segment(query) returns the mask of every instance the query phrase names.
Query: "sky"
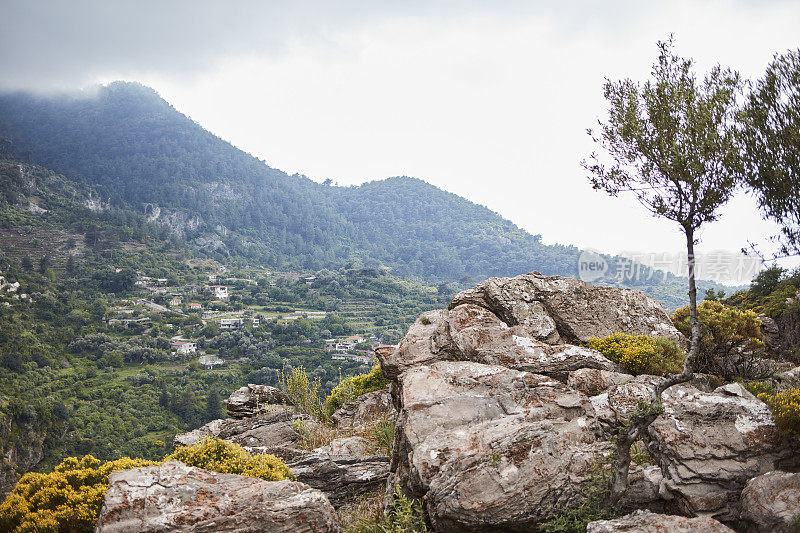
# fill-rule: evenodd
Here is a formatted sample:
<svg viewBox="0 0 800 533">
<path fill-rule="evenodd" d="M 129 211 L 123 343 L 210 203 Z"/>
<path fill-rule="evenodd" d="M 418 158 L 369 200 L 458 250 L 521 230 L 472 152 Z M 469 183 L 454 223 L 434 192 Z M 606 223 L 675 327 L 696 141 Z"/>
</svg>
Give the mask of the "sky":
<svg viewBox="0 0 800 533">
<path fill-rule="evenodd" d="M 699 75 L 718 64 L 738 70 L 747 80 L 759 78 L 774 54 L 800 47 L 800 3 L 789 1 L 519 1 L 341 1 L 337 2 L 81 1 L 0 1 L 0 89 L 64 91 L 120 79 L 138 81 L 152 87 L 178 109 L 215 134 L 284 171 L 347 186 L 398 175 L 414 176 L 491 208 L 548 243 L 558 242 L 611 253 L 682 255 L 686 242 L 674 222 L 653 218 L 631 197 L 612 198 L 592 189 L 580 162 L 596 148 L 586 133 L 608 110 L 601 90 L 605 78 L 645 80 L 657 55 L 656 42 L 674 34 L 678 54 L 694 58 Z M 720 220 L 704 228 L 698 248 L 700 253 L 736 252 L 753 241 L 769 252 L 768 238 L 777 228 L 761 219 L 753 199 L 739 192 L 723 211 Z"/>
</svg>

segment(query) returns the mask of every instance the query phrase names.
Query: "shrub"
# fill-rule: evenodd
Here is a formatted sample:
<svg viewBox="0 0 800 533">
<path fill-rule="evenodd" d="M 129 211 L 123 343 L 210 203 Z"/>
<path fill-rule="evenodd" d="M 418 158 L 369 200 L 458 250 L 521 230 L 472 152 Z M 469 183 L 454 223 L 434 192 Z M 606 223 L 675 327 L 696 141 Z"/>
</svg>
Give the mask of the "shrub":
<svg viewBox="0 0 800 533">
<path fill-rule="evenodd" d="M 680 372 L 685 355 L 673 340 L 662 338 L 655 338 L 644 335 L 630 335 L 622 333 L 616 333 L 603 338 L 593 338 L 586 342 L 586 346 L 597 350 L 610 360 L 623 366 L 627 371 L 637 375 L 642 374 L 662 375 L 668 373 Z"/>
<path fill-rule="evenodd" d="M 158 464 L 153 462 L 125 457 L 115 461 L 103 462 L 88 454 L 80 459 L 73 457 L 66 458 L 49 473 L 25 473 L 0 507 L 0 530 L 18 532 L 93 532 L 108 483 L 109 474 L 113 471 Z"/>
<path fill-rule="evenodd" d="M 761 354 L 763 347 L 762 336 L 760 328 L 761 323 L 754 311 L 743 311 L 714 301 L 704 301 L 698 307 L 698 317 L 701 327 L 701 339 L 696 368 L 699 371 L 718 375 L 726 379 L 732 379 L 738 375 L 746 379 L 756 379 L 762 376 L 752 374 L 758 370 L 758 365 L 751 364 L 753 358 Z M 677 329 L 687 337 L 691 336 L 688 306 L 674 312 L 672 319 Z"/>
<path fill-rule="evenodd" d="M 612 476 L 607 465 L 602 462 L 594 466 L 590 476 L 582 488 L 582 497 L 579 505 L 565 509 L 554 509 L 554 517 L 541 525 L 541 531 L 548 533 L 585 533 L 588 523 L 597 520 L 603 520 L 613 518 L 618 515 L 615 509 L 607 505 L 612 480 Z"/>
<path fill-rule="evenodd" d="M 379 364 L 375 364 L 369 373 L 351 376 L 344 379 L 332 390 L 330 395 L 325 399 L 325 411 L 328 417 L 331 415 L 344 404 L 364 394 L 378 390 L 384 389 L 390 381 L 385 377 Z"/>
<path fill-rule="evenodd" d="M 319 393 L 321 387 L 320 378 L 310 379 L 304 367 L 300 366 L 292 368 L 288 373 L 282 370 L 280 374 L 279 385 L 284 391 L 294 404 L 300 411 L 318 419 L 325 419 L 326 415 L 322 400 Z"/>
<path fill-rule="evenodd" d="M 89 455 L 79 459 L 70 456 L 48 473 L 26 473 L 0 506 L 0 531 L 48 533 L 69 532 L 81 533 L 94 531 L 111 472 L 161 463 L 140 459 L 122 458 L 115 461 L 103 462 Z M 231 473 L 271 480 L 293 479 L 291 472 L 280 459 L 267 454 L 252 456 L 239 445 L 212 438 L 208 438 L 195 445 L 178 449 L 163 460 L 178 460 L 188 465 L 222 473 Z"/>
<path fill-rule="evenodd" d="M 765 387 L 766 390 L 757 394 L 757 397 L 766 403 L 771 409 L 774 421 L 780 430 L 793 433 L 800 435 L 800 388 L 794 388 L 781 392 L 774 392 Z"/>
<path fill-rule="evenodd" d="M 276 481 L 294 478 L 289 469 L 282 460 L 272 455 L 266 454 L 252 455 L 243 448 L 237 444 L 207 436 L 204 440 L 192 446 L 179 448 L 169 456 L 165 457 L 164 461 L 175 460 L 182 462 L 188 466 L 194 466 L 221 473 L 227 473 L 259 478 L 269 481 Z"/>
<path fill-rule="evenodd" d="M 364 519 L 356 520 L 356 524 L 345 529 L 346 533 L 426 533 L 430 531 L 426 523 L 421 503 L 402 494 L 396 486 L 391 509 L 387 514 L 382 514 Z"/>
</svg>

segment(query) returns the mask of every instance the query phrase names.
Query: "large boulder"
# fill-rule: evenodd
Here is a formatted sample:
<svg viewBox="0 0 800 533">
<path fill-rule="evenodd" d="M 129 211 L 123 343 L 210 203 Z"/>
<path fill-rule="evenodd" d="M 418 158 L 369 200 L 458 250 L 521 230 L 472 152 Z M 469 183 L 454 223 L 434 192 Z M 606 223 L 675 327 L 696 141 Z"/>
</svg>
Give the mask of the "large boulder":
<svg viewBox="0 0 800 533">
<path fill-rule="evenodd" d="M 797 531 L 800 520 L 800 473 L 792 473 L 776 471 L 772 471 L 753 478 L 746 485 L 741 495 L 742 517 L 746 524 L 748 533 L 793 533 Z"/>
<path fill-rule="evenodd" d="M 611 443 L 602 441 L 591 403 L 586 396 L 546 376 L 481 363 L 445 361 L 409 369 L 400 378 L 401 410 L 396 431 L 394 456 L 392 460 L 393 480 L 411 497 L 424 498 L 428 515 L 436 531 L 511 531 L 531 529 L 549 517 L 553 509 L 579 504 L 583 484 L 589 479 L 594 466 L 610 453 Z"/>
<path fill-rule="evenodd" d="M 640 510 L 616 519 L 595 521 L 588 524 L 586 533 L 722 533 L 735 533 L 732 529 L 711 518 L 706 517 L 686 518 L 688 517 L 664 515 Z"/>
<path fill-rule="evenodd" d="M 152 532 L 236 532 L 295 533 L 340 532 L 341 528 L 335 511 L 323 493 L 302 483 L 287 481 L 270 482 L 255 478 L 211 472 L 174 461 L 158 465 L 112 472 L 95 533 Z"/>
<path fill-rule="evenodd" d="M 228 415 L 234 418 L 243 418 L 256 416 L 270 410 L 276 405 L 292 406 L 292 403 L 288 396 L 281 390 L 271 386 L 254 384 L 250 384 L 240 388 L 233 392 L 225 402 Z"/>
<path fill-rule="evenodd" d="M 779 432 L 773 421 L 768 407 L 738 384 L 730 384 L 718 388 L 711 392 L 703 392 L 690 385 L 681 385 L 670 388 L 663 395 L 664 412 L 649 428 L 651 450 L 658 459 L 664 475 L 665 487 L 664 496 L 672 501 L 673 511 L 688 515 L 711 515 L 725 522 L 736 520 L 739 496 L 748 480 L 796 460 L 797 449 L 791 440 Z"/>
<path fill-rule="evenodd" d="M 557 276 L 548 277 L 536 271 L 528 274 L 511 278 L 491 278 L 472 288 L 457 294 L 450 303 L 449 310 L 463 304 L 473 304 L 489 310 L 510 326 L 520 325 L 526 332 L 528 336 L 552 343 L 562 342 L 581 343 L 592 337 L 602 337 L 618 332 L 667 337 L 683 343 L 683 337 L 672 324 L 666 312 L 656 300 L 638 291 L 626 289 L 593 286 L 579 280 Z"/>
<path fill-rule="evenodd" d="M 422 314 L 411 327 L 407 335 L 391 353 L 378 353 L 384 373 L 391 378 L 395 378 L 410 368 L 445 360 L 470 361 L 493 365 L 499 365 L 519 370 L 556 376 L 566 380 L 568 372 L 584 368 L 591 368 L 609 371 L 620 371 L 619 367 L 595 350 L 570 344 L 550 344 L 530 335 L 528 329 L 522 326 L 510 326 L 489 310 L 473 304 L 464 304 L 447 311 L 435 311 Z"/>
</svg>

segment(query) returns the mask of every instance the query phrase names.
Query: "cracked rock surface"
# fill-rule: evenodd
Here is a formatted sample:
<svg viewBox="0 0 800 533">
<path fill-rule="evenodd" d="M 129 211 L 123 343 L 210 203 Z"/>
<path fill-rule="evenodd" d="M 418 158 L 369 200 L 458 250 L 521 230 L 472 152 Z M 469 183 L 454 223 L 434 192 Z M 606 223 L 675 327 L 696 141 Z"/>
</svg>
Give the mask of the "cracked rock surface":
<svg viewBox="0 0 800 533">
<path fill-rule="evenodd" d="M 287 481 L 270 482 L 255 478 L 211 472 L 174 461 L 160 465 L 136 468 L 112 473 L 95 533 L 150 532 L 203 532 L 337 533 L 342 530 L 333 507 L 321 492 L 302 483 Z"/>
</svg>

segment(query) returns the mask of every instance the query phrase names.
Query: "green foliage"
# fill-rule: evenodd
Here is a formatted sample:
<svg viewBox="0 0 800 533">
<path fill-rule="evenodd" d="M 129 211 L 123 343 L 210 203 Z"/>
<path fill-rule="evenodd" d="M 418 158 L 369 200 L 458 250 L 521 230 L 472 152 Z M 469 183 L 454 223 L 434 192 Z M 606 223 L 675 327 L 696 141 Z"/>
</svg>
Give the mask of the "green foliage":
<svg viewBox="0 0 800 533">
<path fill-rule="evenodd" d="M 27 473 L 19 481 L 14 489 L 0 506 L 0 530 L 17 533 L 28 532 L 50 532 L 55 533 L 64 531 L 90 533 L 94 530 L 108 483 L 109 475 L 112 471 L 128 469 L 157 463 L 138 459 L 123 458 L 105 463 L 88 454 L 80 459 L 73 457 L 66 458 L 49 473 Z"/>
<path fill-rule="evenodd" d="M 586 342 L 586 346 L 597 350 L 610 360 L 621 365 L 628 371 L 636 375 L 641 374 L 663 375 L 669 373 L 676 373 L 681 371 L 685 355 L 673 340 L 658 337 L 654 338 L 644 335 L 632 335 L 621 333 L 616 333 L 604 338 L 593 338 Z"/>
<path fill-rule="evenodd" d="M 386 388 L 390 381 L 385 377 L 379 364 L 375 364 L 370 372 L 348 377 L 344 379 L 332 390 L 330 395 L 325 399 L 325 411 L 329 417 L 345 403 L 353 400 L 366 393 Z"/>
<path fill-rule="evenodd" d="M 392 456 L 396 425 L 395 419 L 388 419 L 380 420 L 372 426 L 367 435 L 376 445 L 379 451 L 385 455 Z"/>
<path fill-rule="evenodd" d="M 760 353 L 763 348 L 762 336 L 760 328 L 761 323 L 754 311 L 744 311 L 713 301 L 706 300 L 698 306 L 698 317 L 701 328 L 700 350 L 696 362 L 696 370 L 719 375 L 726 379 L 733 379 L 742 370 L 736 368 L 742 351 Z M 673 313 L 672 320 L 677 329 L 686 336 L 690 335 L 689 308 L 682 308 Z"/>
<path fill-rule="evenodd" d="M 177 448 L 172 454 L 165 457 L 164 461 L 177 460 L 189 466 L 194 466 L 215 472 L 233 474 L 259 478 L 269 481 L 293 480 L 294 478 L 290 470 L 281 459 L 269 454 L 258 454 L 252 455 L 237 444 L 208 436 L 193 446 Z"/>
<path fill-rule="evenodd" d="M 615 510 L 607 505 L 612 477 L 607 465 L 599 464 L 594 466 L 590 476 L 581 489 L 580 503 L 576 506 L 565 509 L 551 509 L 553 518 L 542 524 L 540 530 L 545 533 L 585 533 L 587 525 L 592 521 L 609 519 L 617 516 Z"/>
<path fill-rule="evenodd" d="M 389 512 L 376 518 L 358 520 L 356 524 L 352 527 L 345 529 L 345 533 L 428 533 L 430 530 L 427 525 L 421 502 L 408 497 L 401 492 L 399 487 L 395 487 L 392 506 Z"/>
<path fill-rule="evenodd" d="M 747 181 L 756 193 L 764 215 L 782 226 L 782 253 L 787 254 L 800 254 L 800 132 L 800 58 L 800 48 L 776 57 L 768 66 L 764 77 L 756 82 L 750 94 L 742 116 L 741 138 L 747 163 Z"/>
<path fill-rule="evenodd" d="M 287 372 L 285 369 L 281 371 L 279 385 L 299 410 L 317 419 L 325 419 L 325 411 L 323 401 L 320 395 L 320 383 L 319 378 L 309 378 L 308 374 L 303 366 L 290 368 Z"/>
</svg>

